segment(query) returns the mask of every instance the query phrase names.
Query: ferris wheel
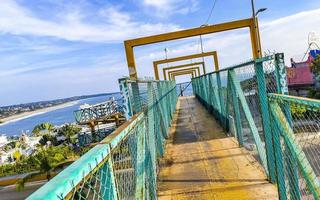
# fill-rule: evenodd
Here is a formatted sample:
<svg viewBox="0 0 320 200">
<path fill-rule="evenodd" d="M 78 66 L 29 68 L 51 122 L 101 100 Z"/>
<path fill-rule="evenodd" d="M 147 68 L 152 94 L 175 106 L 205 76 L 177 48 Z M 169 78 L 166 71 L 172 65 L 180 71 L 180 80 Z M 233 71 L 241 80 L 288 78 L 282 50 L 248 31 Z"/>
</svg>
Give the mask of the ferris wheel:
<svg viewBox="0 0 320 200">
<path fill-rule="evenodd" d="M 303 61 L 310 50 L 320 50 L 320 35 L 313 31 L 311 32 L 309 32 L 308 37 L 308 46 L 307 50 L 304 55 L 302 59 L 302 61 Z"/>
<path fill-rule="evenodd" d="M 309 33 L 308 36 L 308 47 L 310 50 L 319 49 L 320 49 L 319 47 L 320 45 L 320 35 L 313 31 Z"/>
</svg>

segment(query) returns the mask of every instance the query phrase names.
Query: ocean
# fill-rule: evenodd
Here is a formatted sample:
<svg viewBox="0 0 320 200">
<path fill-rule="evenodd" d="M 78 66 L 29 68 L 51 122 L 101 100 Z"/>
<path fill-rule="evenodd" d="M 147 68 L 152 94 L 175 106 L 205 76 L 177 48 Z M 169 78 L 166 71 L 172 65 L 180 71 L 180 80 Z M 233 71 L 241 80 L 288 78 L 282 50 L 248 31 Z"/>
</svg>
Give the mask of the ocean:
<svg viewBox="0 0 320 200">
<path fill-rule="evenodd" d="M 76 104 L 74 105 L 59 109 L 39 114 L 18 120 L 3 124 L 0 124 L 0 135 L 3 134 L 9 136 L 20 135 L 23 131 L 27 133 L 31 133 L 34 127 L 39 124 L 44 122 L 48 122 L 57 125 L 61 125 L 65 123 L 71 123 L 75 122 L 73 111 L 78 110 L 82 104 L 91 104 L 89 105 L 100 103 L 106 101 L 114 95 L 115 99 L 120 99 L 120 93 L 113 94 L 102 96 L 78 100 Z"/>
</svg>

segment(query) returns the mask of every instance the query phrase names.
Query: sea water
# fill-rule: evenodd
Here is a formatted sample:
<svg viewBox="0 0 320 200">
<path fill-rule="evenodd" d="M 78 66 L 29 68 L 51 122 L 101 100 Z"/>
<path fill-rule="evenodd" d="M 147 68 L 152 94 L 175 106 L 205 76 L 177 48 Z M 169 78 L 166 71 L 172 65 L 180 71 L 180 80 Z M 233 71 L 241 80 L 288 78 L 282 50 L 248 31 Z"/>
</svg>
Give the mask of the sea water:
<svg viewBox="0 0 320 200">
<path fill-rule="evenodd" d="M 73 105 L 55 110 L 28 116 L 21 119 L 12 121 L 4 124 L 0 124 L 0 135 L 3 134 L 9 136 L 20 135 L 22 132 L 31 133 L 34 127 L 39 124 L 46 122 L 52 123 L 54 125 L 61 125 L 67 123 L 71 123 L 75 122 L 75 118 L 73 112 L 74 111 L 80 109 L 80 105 L 85 104 L 89 104 L 91 105 L 104 102 L 108 100 L 112 97 L 115 97 L 115 99 L 120 99 L 120 93 L 116 93 L 114 94 L 101 96 L 90 98 L 79 100 Z"/>
</svg>

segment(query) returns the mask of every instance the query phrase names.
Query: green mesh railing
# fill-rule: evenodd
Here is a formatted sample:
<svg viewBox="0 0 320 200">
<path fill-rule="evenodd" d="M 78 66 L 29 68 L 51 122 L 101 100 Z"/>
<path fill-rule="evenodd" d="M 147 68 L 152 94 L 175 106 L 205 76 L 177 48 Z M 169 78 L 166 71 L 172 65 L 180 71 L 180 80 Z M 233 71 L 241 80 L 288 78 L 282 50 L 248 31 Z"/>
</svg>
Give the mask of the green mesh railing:
<svg viewBox="0 0 320 200">
<path fill-rule="evenodd" d="M 117 102 L 116 100 L 112 99 L 108 100 L 108 101 L 94 105 L 88 105 L 88 107 L 79 109 L 79 110 L 74 111 L 74 113 L 75 119 L 78 124 L 86 124 L 94 120 L 103 120 L 107 119 L 116 114 L 121 113 L 121 107 Z"/>
<path fill-rule="evenodd" d="M 281 186 L 280 191 L 282 195 L 282 199 L 320 199 L 320 181 L 318 177 L 320 176 L 320 101 L 316 100 L 277 94 L 269 94 L 270 108 L 274 133 L 274 140 L 277 145 L 275 145 L 276 159 L 284 162 L 277 162 L 278 179 Z"/>
<path fill-rule="evenodd" d="M 314 100 L 302 99 L 298 97 L 286 96 L 288 89 L 283 54 L 276 54 L 241 64 L 214 72 L 192 79 L 192 84 L 195 95 L 199 100 L 215 117 L 229 134 L 237 138 L 239 145 L 245 148 L 259 161 L 265 172 L 270 182 L 278 184 L 279 199 L 319 199 L 320 192 L 319 187 L 320 159 L 320 122 L 319 101 Z"/>
<path fill-rule="evenodd" d="M 275 70 L 274 60 L 274 56 L 269 56 L 257 61 L 251 61 L 235 66 L 201 76 L 192 80 L 193 88 L 197 98 L 206 106 L 208 110 L 212 112 L 216 119 L 218 119 L 223 127 L 232 135 L 237 137 L 239 144 L 247 149 L 261 163 L 265 170 L 266 174 L 268 174 L 271 167 L 268 167 L 265 138 L 262 131 L 263 127 L 262 120 L 262 113 L 260 108 L 258 91 L 259 89 L 257 72 L 262 71 L 262 74 L 268 74 L 268 78 L 273 79 Z M 268 90 L 275 91 L 276 89 L 273 85 L 267 84 Z"/>
<path fill-rule="evenodd" d="M 121 91 L 124 97 L 124 107 L 128 120 L 111 134 L 76 161 L 31 195 L 28 199 L 113 199 L 156 199 L 156 181 L 158 168 L 157 159 L 164 154 L 165 141 L 168 136 L 168 128 L 169 128 L 177 100 L 176 88 L 174 82 L 162 81 L 131 81 L 127 79 L 121 79 L 120 82 Z"/>
</svg>

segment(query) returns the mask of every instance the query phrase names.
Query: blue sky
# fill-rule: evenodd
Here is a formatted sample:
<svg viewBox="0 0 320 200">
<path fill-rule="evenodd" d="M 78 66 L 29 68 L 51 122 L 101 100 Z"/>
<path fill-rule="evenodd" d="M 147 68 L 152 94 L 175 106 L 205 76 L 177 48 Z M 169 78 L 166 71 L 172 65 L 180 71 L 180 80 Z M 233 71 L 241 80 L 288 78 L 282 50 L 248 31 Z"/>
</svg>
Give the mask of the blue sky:
<svg viewBox="0 0 320 200">
<path fill-rule="evenodd" d="M 96 0 L 2 0 L 0 6 L 0 86 L 0 106 L 28 102 L 53 99 L 79 95 L 118 91 L 117 79 L 128 75 L 123 44 L 123 40 L 135 37 L 200 26 L 206 22 L 213 2 L 212 0 L 130 0 L 118 1 Z M 267 7 L 267 11 L 259 16 L 261 31 L 262 43 L 264 51 L 273 51 L 284 52 L 287 58 L 303 54 L 307 45 L 307 36 L 310 31 L 320 32 L 319 24 L 320 20 L 319 0 L 283 0 L 279 1 L 256 0 L 256 8 Z M 246 30 L 238 30 L 204 37 L 204 51 L 218 50 L 220 65 L 225 67 L 251 58 L 249 38 Z M 138 75 L 143 76 L 153 76 L 152 61 L 164 58 L 163 48 L 169 48 L 169 57 L 191 53 L 199 52 L 199 38 L 194 38 L 136 48 Z M 251 17 L 251 5 L 249 0 L 217 0 L 212 16 L 207 23 L 212 24 Z M 206 58 L 206 62 L 211 63 L 210 59 Z M 211 68 L 210 63 L 207 68 Z"/>
</svg>

